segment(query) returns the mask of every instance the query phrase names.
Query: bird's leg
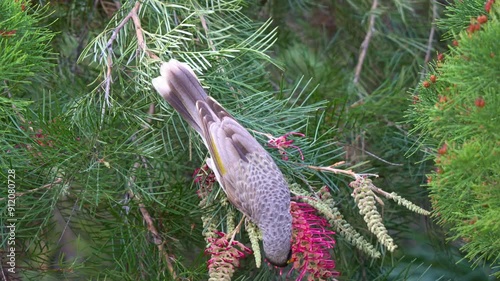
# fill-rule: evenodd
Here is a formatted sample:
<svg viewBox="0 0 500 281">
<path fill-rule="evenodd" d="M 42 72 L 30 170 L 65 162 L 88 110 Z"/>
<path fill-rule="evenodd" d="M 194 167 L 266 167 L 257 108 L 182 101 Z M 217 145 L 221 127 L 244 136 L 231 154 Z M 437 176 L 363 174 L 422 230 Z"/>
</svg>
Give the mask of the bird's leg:
<svg viewBox="0 0 500 281">
<path fill-rule="evenodd" d="M 236 234 L 240 232 L 241 226 L 246 217 L 246 215 L 243 215 L 240 221 L 236 227 L 230 234 L 231 238 L 229 242 L 229 245 L 231 245 L 233 241 Z"/>
</svg>

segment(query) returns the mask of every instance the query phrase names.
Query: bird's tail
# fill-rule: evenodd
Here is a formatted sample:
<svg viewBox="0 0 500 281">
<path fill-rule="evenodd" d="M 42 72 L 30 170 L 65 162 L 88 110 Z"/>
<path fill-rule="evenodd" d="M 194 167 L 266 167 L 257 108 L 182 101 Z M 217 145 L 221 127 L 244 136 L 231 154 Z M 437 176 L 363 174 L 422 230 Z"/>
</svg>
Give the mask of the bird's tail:
<svg viewBox="0 0 500 281">
<path fill-rule="evenodd" d="M 160 70 L 161 76 L 153 79 L 152 82 L 154 87 L 161 96 L 190 124 L 198 133 L 202 133 L 200 116 L 197 111 L 196 102 L 199 100 L 206 101 L 207 95 L 193 71 L 187 64 L 182 63 L 172 58 L 168 63 L 163 63 Z"/>
</svg>

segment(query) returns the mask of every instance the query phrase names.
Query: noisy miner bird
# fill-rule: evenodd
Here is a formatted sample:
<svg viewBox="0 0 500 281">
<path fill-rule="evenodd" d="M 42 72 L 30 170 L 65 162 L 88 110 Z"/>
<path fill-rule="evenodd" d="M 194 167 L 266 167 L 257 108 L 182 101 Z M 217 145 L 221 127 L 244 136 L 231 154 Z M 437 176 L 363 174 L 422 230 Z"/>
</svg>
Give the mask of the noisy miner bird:
<svg viewBox="0 0 500 281">
<path fill-rule="evenodd" d="M 263 237 L 263 245 L 265 254 L 268 261 L 277 266 L 286 266 L 291 254 L 292 219 L 290 211 L 290 191 L 283 175 L 269 154 L 247 130 L 240 124 L 214 99 L 207 95 L 193 71 L 188 65 L 173 59 L 167 63 L 163 63 L 160 70 L 160 76 L 152 80 L 153 85 L 156 90 L 183 118 L 193 128 L 199 133 L 209 151 L 211 158 L 206 159 L 208 166 L 214 171 L 217 180 L 225 192 L 230 202 L 239 210 L 251 219 L 261 230 Z"/>
</svg>

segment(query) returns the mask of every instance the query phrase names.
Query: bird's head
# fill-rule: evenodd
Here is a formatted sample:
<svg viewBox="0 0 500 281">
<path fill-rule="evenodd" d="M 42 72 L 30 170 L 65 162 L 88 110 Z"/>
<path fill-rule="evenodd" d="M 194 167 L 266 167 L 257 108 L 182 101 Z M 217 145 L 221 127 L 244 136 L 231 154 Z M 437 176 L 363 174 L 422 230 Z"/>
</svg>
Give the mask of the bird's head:
<svg viewBox="0 0 500 281">
<path fill-rule="evenodd" d="M 266 258 L 269 263 L 275 266 L 280 267 L 286 267 L 290 262 L 292 255 L 292 250 L 290 249 L 287 254 L 285 259 L 282 259 L 282 255 L 281 257 L 276 257 L 274 256 L 272 257 L 266 254 Z"/>
<path fill-rule="evenodd" d="M 280 267 L 284 267 L 288 265 L 290 259 L 292 254 L 291 247 L 291 228 L 287 229 L 278 229 L 274 231 L 263 231 L 263 246 L 266 258 L 268 262 L 276 266 Z"/>
</svg>

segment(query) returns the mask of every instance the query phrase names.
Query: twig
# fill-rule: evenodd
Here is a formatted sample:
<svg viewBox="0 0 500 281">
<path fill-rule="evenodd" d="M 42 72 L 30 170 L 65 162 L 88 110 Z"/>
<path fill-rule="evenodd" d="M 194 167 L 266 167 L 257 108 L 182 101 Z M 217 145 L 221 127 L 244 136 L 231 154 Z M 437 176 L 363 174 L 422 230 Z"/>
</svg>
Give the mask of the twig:
<svg viewBox="0 0 500 281">
<path fill-rule="evenodd" d="M 377 7 L 378 3 L 378 0 L 373 0 L 372 6 L 370 11 L 371 13 L 369 21 L 369 25 L 367 33 L 360 47 L 361 50 L 355 70 L 355 74 L 353 82 L 354 84 L 358 84 L 362 68 L 364 61 L 373 33 L 376 14 L 374 12 Z"/>
<path fill-rule="evenodd" d="M 24 118 L 21 113 L 13 103 L 12 105 L 12 109 L 15 111 L 18 116 L 18 117 L 22 123 L 24 123 L 26 122 Z M 10 90 L 9 89 L 8 84 L 6 80 L 2 81 L 4 82 L 5 88 L 5 92 L 7 93 L 8 97 L 8 98 L 12 99 L 12 94 Z"/>
<path fill-rule="evenodd" d="M 210 39 L 209 34 L 208 26 L 206 22 L 205 17 L 202 15 L 200 15 L 200 18 L 202 26 L 206 34 L 207 39 L 209 47 L 215 52 L 217 51 L 214 44 L 213 45 L 213 41 Z"/>
<path fill-rule="evenodd" d="M 154 240 L 154 244 L 156 244 L 160 253 L 164 256 L 169 272 L 174 280 L 176 279 L 176 275 L 168 253 L 165 247 L 165 244 L 153 223 L 151 216 L 143 203 L 139 203 L 139 209 L 145 222 L 147 226 L 148 231 L 152 234 Z M 138 197 L 133 197 L 136 198 Z"/>
<path fill-rule="evenodd" d="M 410 135 L 409 134 L 407 130 L 405 130 L 403 126 L 396 123 L 396 122 L 388 120 L 388 119 L 385 115 L 383 118 L 385 122 L 386 122 L 388 126 L 392 126 L 399 130 L 401 132 L 406 136 Z"/>
<path fill-rule="evenodd" d="M 128 193 L 130 198 L 132 198 L 138 202 L 139 209 L 147 228 L 153 239 L 153 243 L 158 246 L 157 247 L 159 251 L 165 259 L 167 266 L 167 268 L 173 279 L 176 279 L 176 275 L 168 253 L 165 246 L 165 243 L 161 237 L 155 226 L 152 218 L 144 203 L 142 203 L 140 196 L 134 194 L 132 190 L 132 185 L 136 180 L 136 176 L 134 175 L 129 178 L 129 188 Z M 140 162 L 135 162 L 133 166 L 133 171 L 137 170 L 140 166 Z"/>
<path fill-rule="evenodd" d="M 112 79 L 111 72 L 113 65 L 112 57 L 113 55 L 113 50 L 112 46 L 117 37 L 119 32 L 122 30 L 125 25 L 130 19 L 132 16 L 132 10 L 120 23 L 114 30 L 108 41 L 106 45 L 107 53 L 107 65 L 106 63 L 107 68 L 105 80 L 105 95 L 106 105 L 111 108 L 111 103 L 109 102 L 110 86 Z M 136 8 L 137 4 L 136 2 L 136 5 L 133 10 Z M 103 114 L 104 112 L 104 107 L 103 109 Z"/>
<path fill-rule="evenodd" d="M 390 193 L 387 192 L 382 189 L 377 187 L 373 184 L 371 184 L 369 185 L 370 189 L 376 193 L 380 194 L 387 198 L 391 198 L 392 197 Z"/>
<path fill-rule="evenodd" d="M 140 2 L 138 0 L 135 5 L 134 9 L 131 10 L 132 18 L 135 28 L 138 44 L 139 48 L 147 54 L 150 58 L 155 59 L 159 59 L 159 57 L 147 49 L 146 43 L 145 42 L 140 20 L 138 15 L 138 11 L 140 6 Z"/>
<path fill-rule="evenodd" d="M 108 105 L 110 107 L 109 99 L 109 95 L 111 80 L 112 60 L 113 50 L 112 46 L 118 35 L 118 34 L 124 27 L 127 22 L 132 19 L 135 28 L 138 46 L 140 50 L 144 51 L 150 58 L 159 59 L 155 54 L 148 50 L 145 42 L 140 20 L 138 14 L 141 2 L 137 1 L 132 9 L 114 30 L 107 43 L 106 48 L 108 53 L 107 64 L 107 70 L 105 84 L 105 98 Z M 133 183 L 137 180 L 135 175 L 129 179 L 129 190 L 128 192 L 131 198 L 138 201 L 139 209 L 149 231 L 153 237 L 154 242 L 157 246 L 159 251 L 164 257 L 169 271 L 174 280 L 176 275 L 168 253 L 166 249 L 165 244 L 155 226 L 152 217 L 139 197 L 134 195 L 131 188 Z M 150 107 L 148 113 L 150 116 L 154 114 L 154 104 L 150 104 Z M 140 168 L 140 162 L 138 161 L 133 164 L 133 170 Z M 147 118 L 147 123 L 151 122 L 151 118 Z M 145 125 L 142 128 L 147 129 Z"/>
<path fill-rule="evenodd" d="M 349 176 L 355 179 L 359 179 L 365 177 L 378 177 L 378 175 L 376 174 L 358 174 L 354 172 L 351 170 L 344 170 L 335 168 L 333 167 L 338 166 L 338 164 L 334 164 L 327 167 L 313 166 L 310 165 L 305 167 L 314 170 L 319 171 L 328 172 L 336 174 L 341 174 Z"/>
<path fill-rule="evenodd" d="M 206 20 L 204 16 L 202 15 L 200 15 L 200 20 L 203 28 L 205 32 L 205 35 L 207 39 L 207 43 L 208 45 L 214 53 L 217 52 L 217 49 L 214 44 L 212 39 L 210 38 L 208 25 Z M 231 84 L 227 81 L 226 83 L 233 93 L 235 93 L 237 92 Z M 221 73 L 225 73 L 224 69 L 221 69 Z"/>
<path fill-rule="evenodd" d="M 148 115 L 151 116 L 154 114 L 155 110 L 155 104 L 153 103 L 151 103 L 148 111 Z M 150 116 L 149 118 L 146 119 L 147 123 L 151 123 L 152 120 Z M 143 125 L 143 128 L 145 129 L 149 128 L 145 125 Z"/>
<path fill-rule="evenodd" d="M 130 198 L 134 198 L 134 200 L 138 201 L 138 206 L 144 221 L 145 221 L 147 228 L 153 238 L 153 243 L 157 246 L 159 251 L 164 257 L 169 271 L 173 279 L 176 279 L 176 275 L 169 255 L 165 246 L 165 244 L 155 226 L 152 218 L 149 212 L 146 207 L 141 201 L 140 197 L 133 194 L 132 188 L 132 184 L 136 182 L 136 175 L 130 177 L 129 184 L 129 188 L 128 193 Z M 153 115 L 155 109 L 154 104 L 151 104 L 148 113 L 149 117 Z M 138 161 L 133 164 L 133 171 L 137 170 L 142 164 Z M 143 156 L 139 156 L 144 166 L 147 168 L 147 161 Z M 148 129 L 147 125 L 142 125 L 143 129 Z M 148 118 L 146 122 L 151 123 L 151 118 Z M 138 134 L 136 132 L 134 135 Z"/>
<path fill-rule="evenodd" d="M 312 185 L 309 182 L 303 175 L 300 175 L 300 178 L 302 181 L 308 188 L 310 192 L 310 195 L 308 196 L 314 197 L 314 198 L 319 200 L 320 199 L 316 191 L 314 191 L 314 189 Z"/>
<path fill-rule="evenodd" d="M 125 25 L 130 19 L 132 16 L 132 10 L 120 23 L 114 30 L 110 38 L 107 43 L 106 48 L 110 49 L 114 41 L 115 41 L 118 34 Z M 134 8 L 135 10 L 135 5 Z M 136 4 L 137 6 L 137 3 Z M 140 6 L 140 3 L 139 4 Z"/>
<path fill-rule="evenodd" d="M 438 6 L 435 0 L 429 0 L 432 4 L 432 20 L 431 29 L 429 35 L 428 41 L 425 58 L 424 70 L 421 74 L 421 81 L 423 78 L 428 70 L 428 63 L 431 59 L 431 54 L 433 47 L 433 42 L 435 31 L 435 22 L 438 16 L 438 10 L 437 12 Z"/>
<path fill-rule="evenodd" d="M 267 137 L 270 141 L 271 140 L 276 138 L 272 135 L 268 133 L 261 132 L 256 130 L 250 129 L 248 129 L 248 130 L 260 135 Z"/>
<path fill-rule="evenodd" d="M 403 166 L 403 164 L 393 163 L 386 160 L 370 152 L 363 148 L 358 148 L 357 146 L 351 145 L 346 145 L 344 146 L 350 147 L 355 149 L 360 150 L 364 153 L 365 153 L 373 157 L 378 160 L 390 165 L 397 166 Z"/>
<path fill-rule="evenodd" d="M 61 178 L 57 178 L 54 182 L 29 190 L 25 192 L 15 193 L 16 197 L 20 197 L 25 195 L 28 194 L 36 192 L 42 189 L 49 189 L 53 187 L 55 185 L 59 184 L 63 182 L 63 179 Z M 0 201 L 2 201 L 6 199 L 7 198 L 0 198 Z"/>
<path fill-rule="evenodd" d="M 2 265 L 0 265 L 0 272 L 1 272 L 3 280 L 7 280 L 7 276 L 4 274 L 8 271 L 4 270 L 4 269 Z M 10 277 L 10 274 L 9 275 Z"/>
<path fill-rule="evenodd" d="M 137 1 L 134 6 L 131 10 L 116 27 L 113 31 L 106 45 L 107 53 L 107 62 L 106 64 L 107 68 L 105 82 L 105 98 L 107 106 L 111 108 L 111 104 L 109 100 L 110 92 L 110 85 L 112 81 L 112 77 L 111 72 L 113 66 L 113 62 L 112 58 L 113 54 L 113 44 L 117 37 L 119 33 L 129 21 L 131 19 L 132 19 L 135 29 L 139 48 L 143 51 L 146 52 L 149 57 L 155 59 L 160 58 L 147 49 L 145 42 L 140 20 L 138 14 L 141 3 L 140 1 Z"/>
<path fill-rule="evenodd" d="M 361 99 L 350 105 L 349 108 L 356 108 L 356 107 L 364 104 L 365 102 L 365 101 L 362 97 Z"/>
</svg>

